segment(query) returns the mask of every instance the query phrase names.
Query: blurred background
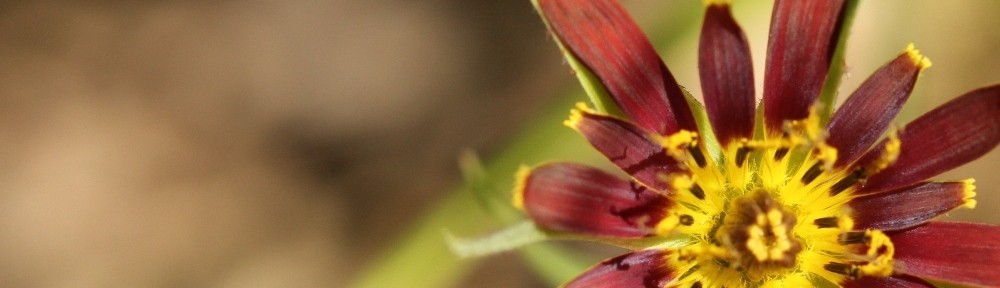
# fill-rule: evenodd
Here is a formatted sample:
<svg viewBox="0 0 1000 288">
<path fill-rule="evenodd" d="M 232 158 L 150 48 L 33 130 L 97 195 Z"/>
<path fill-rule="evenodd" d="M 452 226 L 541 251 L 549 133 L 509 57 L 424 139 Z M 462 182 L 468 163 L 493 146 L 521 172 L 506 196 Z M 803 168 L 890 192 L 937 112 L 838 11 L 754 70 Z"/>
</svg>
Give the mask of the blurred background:
<svg viewBox="0 0 1000 288">
<path fill-rule="evenodd" d="M 576 156 L 545 152 L 564 147 L 587 147 L 583 140 L 560 126 L 572 102 L 586 99 L 528 1 L 396 0 L 272 1 L 51 1 L 3 1 L 0 13 L 0 287 L 398 287 L 388 283 L 409 283 L 411 287 L 549 287 L 515 252 L 475 260 L 457 260 L 444 249 L 442 230 L 470 237 L 498 229 L 505 222 L 490 218 L 466 192 L 457 160 L 463 151 L 476 151 L 485 162 L 509 161 L 488 171 L 492 180 L 509 186 L 516 165 L 554 159 L 604 163 L 590 151 Z M 935 64 L 923 74 L 899 124 L 973 88 L 1000 82 L 1000 16 L 1000 3 L 991 1 L 893 1 L 864 1 L 859 9 L 847 52 L 848 72 L 840 95 L 847 95 L 870 73 L 913 43 Z M 702 3 L 694 0 L 648 1 L 623 1 L 644 30 L 656 39 L 666 62 L 680 82 L 699 96 L 696 61 Z M 977 178 L 979 209 L 955 211 L 951 218 L 1000 224 L 1000 178 L 995 177 L 1000 152 L 995 152 L 939 179 Z M 735 14 L 751 41 L 760 83 L 771 2 L 736 1 Z M 509 147 L 532 129 L 552 129 L 553 140 L 513 152 Z M 612 256 L 616 250 L 587 256 L 596 259 Z"/>
</svg>

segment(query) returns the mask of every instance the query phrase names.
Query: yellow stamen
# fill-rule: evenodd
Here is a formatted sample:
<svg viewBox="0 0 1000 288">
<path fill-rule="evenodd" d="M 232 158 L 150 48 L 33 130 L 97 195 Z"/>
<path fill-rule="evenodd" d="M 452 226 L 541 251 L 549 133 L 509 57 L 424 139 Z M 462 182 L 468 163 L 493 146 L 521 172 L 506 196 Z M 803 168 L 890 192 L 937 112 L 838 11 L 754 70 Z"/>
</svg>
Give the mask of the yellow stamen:
<svg viewBox="0 0 1000 288">
<path fill-rule="evenodd" d="M 815 105 L 810 108 L 808 117 L 803 119 L 788 121 L 784 124 L 784 132 L 791 137 L 795 141 L 807 140 L 815 142 L 821 139 L 824 127 L 821 124 L 820 114 L 818 105 Z M 796 138 L 804 136 L 807 139 Z M 792 142 L 795 144 L 800 144 L 798 143 Z"/>
<path fill-rule="evenodd" d="M 900 153 L 901 142 L 898 136 L 898 130 L 893 129 L 888 136 L 884 145 L 881 153 L 877 159 L 872 163 L 865 167 L 867 175 L 873 174 L 884 169 L 896 161 Z"/>
<path fill-rule="evenodd" d="M 836 162 L 838 155 L 837 149 L 832 147 L 828 145 L 824 142 L 819 142 L 816 146 L 816 153 L 813 157 L 821 162 L 824 166 L 824 170 L 828 171 L 832 169 L 832 165 Z"/>
<path fill-rule="evenodd" d="M 868 245 L 867 256 L 874 259 L 866 264 L 859 266 L 858 270 L 862 275 L 882 277 L 892 276 L 894 259 L 894 246 L 889 237 L 879 230 L 868 230 L 865 235 L 870 239 Z"/>
<path fill-rule="evenodd" d="M 686 130 L 681 130 L 666 137 L 659 137 L 658 141 L 662 147 L 664 147 L 669 155 L 677 159 L 681 159 L 688 154 L 687 148 L 693 147 L 697 140 L 697 133 Z"/>
</svg>

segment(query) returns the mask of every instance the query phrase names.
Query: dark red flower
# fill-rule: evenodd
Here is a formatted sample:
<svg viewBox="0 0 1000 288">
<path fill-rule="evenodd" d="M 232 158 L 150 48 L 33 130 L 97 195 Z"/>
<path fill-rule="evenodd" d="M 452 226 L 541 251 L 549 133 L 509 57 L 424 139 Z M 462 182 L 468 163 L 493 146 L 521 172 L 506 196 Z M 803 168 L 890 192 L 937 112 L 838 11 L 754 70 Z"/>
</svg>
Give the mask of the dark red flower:
<svg viewBox="0 0 1000 288">
<path fill-rule="evenodd" d="M 514 200 L 541 229 L 551 232 L 650 243 L 650 238 L 672 240 L 605 261 L 566 284 L 570 287 L 799 287 L 829 285 L 852 287 L 933 287 L 922 279 L 980 286 L 1000 286 L 1000 226 L 928 221 L 958 207 L 975 207 L 973 180 L 934 182 L 926 180 L 982 156 L 1000 143 L 1000 85 L 970 91 L 896 130 L 889 127 L 909 95 L 921 71 L 931 64 L 911 46 L 872 74 L 826 122 L 816 104 L 826 81 L 845 15 L 845 1 L 777 0 L 773 10 L 761 103 L 756 105 L 751 59 L 746 37 L 731 15 L 728 1 L 707 1 L 698 57 L 704 106 L 685 93 L 627 12 L 614 0 L 535 0 L 535 5 L 572 65 L 586 77 L 590 75 L 600 83 L 590 83 L 593 94 L 604 94 L 621 114 L 616 116 L 579 106 L 566 123 L 633 178 L 627 180 L 591 167 L 568 163 L 549 163 L 522 171 Z"/>
</svg>

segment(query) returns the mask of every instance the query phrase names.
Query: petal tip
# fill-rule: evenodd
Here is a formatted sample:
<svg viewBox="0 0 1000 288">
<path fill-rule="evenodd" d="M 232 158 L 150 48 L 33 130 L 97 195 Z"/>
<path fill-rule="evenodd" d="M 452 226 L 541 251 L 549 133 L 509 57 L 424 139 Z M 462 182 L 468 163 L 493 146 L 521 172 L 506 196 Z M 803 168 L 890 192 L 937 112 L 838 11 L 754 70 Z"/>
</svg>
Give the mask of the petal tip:
<svg viewBox="0 0 1000 288">
<path fill-rule="evenodd" d="M 589 108 L 582 102 L 578 102 L 575 107 L 570 110 L 570 115 L 568 119 L 563 122 L 564 125 L 575 130 L 578 130 L 579 123 L 582 121 L 584 111 L 585 112 L 591 112 Z"/>
<path fill-rule="evenodd" d="M 526 187 L 528 179 L 532 170 L 529 166 L 521 165 L 516 173 L 516 177 L 514 189 L 512 195 L 512 205 L 517 208 L 523 210 L 524 208 L 524 194 Z"/>
<path fill-rule="evenodd" d="M 932 63 L 928 57 L 922 55 L 918 49 L 916 49 L 914 43 L 909 43 L 905 50 L 905 52 L 910 58 L 915 66 L 917 66 L 919 70 L 923 70 L 932 66 Z"/>
<path fill-rule="evenodd" d="M 962 181 L 963 183 L 963 198 L 965 202 L 963 206 L 969 209 L 973 209 L 977 206 L 977 202 L 974 198 L 977 194 L 975 191 L 976 187 L 974 184 L 975 180 L 971 178 Z"/>
</svg>

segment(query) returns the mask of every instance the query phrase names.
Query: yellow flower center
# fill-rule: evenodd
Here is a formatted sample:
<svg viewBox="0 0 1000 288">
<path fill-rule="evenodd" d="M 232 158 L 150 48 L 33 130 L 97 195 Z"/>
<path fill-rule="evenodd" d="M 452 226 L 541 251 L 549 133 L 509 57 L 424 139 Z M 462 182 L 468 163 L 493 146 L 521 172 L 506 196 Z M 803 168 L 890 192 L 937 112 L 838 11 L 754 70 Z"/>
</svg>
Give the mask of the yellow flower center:
<svg viewBox="0 0 1000 288">
<path fill-rule="evenodd" d="M 657 139 L 668 154 L 685 163 L 691 172 L 661 175 L 660 179 L 670 184 L 673 200 L 679 204 L 654 228 L 659 235 L 683 234 L 695 239 L 690 245 L 678 249 L 668 259 L 679 275 L 669 287 L 805 287 L 841 283 L 844 279 L 865 276 L 887 277 L 892 274 L 894 249 L 888 237 L 878 230 L 854 231 L 851 216 L 846 204 L 865 177 L 891 163 L 898 154 L 898 140 L 891 136 L 880 158 L 865 167 L 834 168 L 838 151 L 823 142 L 818 118 L 813 116 L 807 119 L 787 123 L 784 134 L 757 139 L 745 139 L 724 145 L 717 153 L 711 153 L 695 132 L 683 131 Z"/>
</svg>

